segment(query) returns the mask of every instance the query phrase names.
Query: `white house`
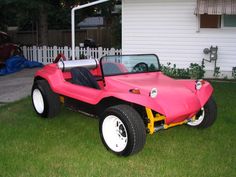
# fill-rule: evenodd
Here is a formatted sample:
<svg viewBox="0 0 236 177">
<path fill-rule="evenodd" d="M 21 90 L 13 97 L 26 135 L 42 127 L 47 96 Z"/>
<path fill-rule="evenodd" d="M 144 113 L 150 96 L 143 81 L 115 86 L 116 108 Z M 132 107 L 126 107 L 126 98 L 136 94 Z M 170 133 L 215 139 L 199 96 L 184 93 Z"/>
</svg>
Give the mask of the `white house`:
<svg viewBox="0 0 236 177">
<path fill-rule="evenodd" d="M 190 63 L 197 63 L 201 64 L 203 58 L 210 60 L 209 59 L 209 55 L 204 54 L 203 49 L 218 46 L 218 57 L 215 66 L 220 67 L 221 75 L 222 77 L 226 76 L 230 77 L 232 72 L 232 67 L 236 67 L 236 0 L 122 0 L 122 46 L 123 54 L 130 53 L 157 53 L 162 64 L 169 62 L 177 64 L 177 67 L 182 68 L 188 67 Z M 205 62 L 207 76 L 212 76 L 215 64 L 213 60 L 211 63 Z"/>
</svg>

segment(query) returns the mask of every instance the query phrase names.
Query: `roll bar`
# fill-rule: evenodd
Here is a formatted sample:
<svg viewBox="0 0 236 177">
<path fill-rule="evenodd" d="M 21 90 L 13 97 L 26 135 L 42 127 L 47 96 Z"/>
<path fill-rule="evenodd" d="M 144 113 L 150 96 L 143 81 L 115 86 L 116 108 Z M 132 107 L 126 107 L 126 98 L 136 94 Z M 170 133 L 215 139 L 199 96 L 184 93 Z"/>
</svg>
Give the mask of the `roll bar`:
<svg viewBox="0 0 236 177">
<path fill-rule="evenodd" d="M 57 63 L 58 68 L 59 68 L 63 71 L 70 71 L 70 69 L 77 67 L 84 67 L 88 69 L 93 69 L 97 68 L 98 64 L 99 66 L 99 61 L 96 59 L 85 59 L 83 60 L 72 60 L 64 61 L 62 60 Z"/>
<path fill-rule="evenodd" d="M 80 6 L 80 5 L 73 8 L 72 7 L 71 14 L 71 30 L 72 32 L 71 31 L 72 37 L 71 35 L 72 39 L 72 60 L 75 60 L 75 11 L 81 9 L 92 6 L 102 3 L 109 1 L 110 0 L 100 0 L 86 4 Z"/>
</svg>

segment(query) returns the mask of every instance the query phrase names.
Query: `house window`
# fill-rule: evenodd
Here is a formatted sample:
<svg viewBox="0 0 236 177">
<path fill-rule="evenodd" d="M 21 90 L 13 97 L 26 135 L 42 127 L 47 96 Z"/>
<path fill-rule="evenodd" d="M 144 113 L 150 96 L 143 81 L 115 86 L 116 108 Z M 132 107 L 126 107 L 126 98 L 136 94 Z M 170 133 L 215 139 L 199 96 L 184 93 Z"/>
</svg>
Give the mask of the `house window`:
<svg viewBox="0 0 236 177">
<path fill-rule="evenodd" d="M 221 26 L 221 15 L 213 15 L 203 14 L 201 15 L 200 16 L 200 28 L 220 28 Z"/>
<path fill-rule="evenodd" d="M 198 23 L 198 31 L 199 29 L 200 28 L 213 28 L 236 27 L 236 5 L 235 0 L 197 0 L 197 5 L 194 12 L 197 16 L 200 23 Z"/>
<path fill-rule="evenodd" d="M 223 15 L 223 26 L 226 27 L 236 27 L 236 15 Z"/>
</svg>

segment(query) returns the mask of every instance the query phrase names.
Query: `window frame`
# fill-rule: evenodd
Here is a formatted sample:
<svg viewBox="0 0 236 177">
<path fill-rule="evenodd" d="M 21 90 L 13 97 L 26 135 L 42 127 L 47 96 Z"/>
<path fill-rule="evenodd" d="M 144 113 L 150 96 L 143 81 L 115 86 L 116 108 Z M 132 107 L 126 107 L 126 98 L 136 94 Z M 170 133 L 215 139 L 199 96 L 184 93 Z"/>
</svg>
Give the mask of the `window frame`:
<svg viewBox="0 0 236 177">
<path fill-rule="evenodd" d="M 221 16 L 221 23 L 219 28 L 202 28 L 200 27 L 201 21 L 201 14 L 197 14 L 196 17 L 196 25 L 197 29 L 196 32 L 198 33 L 202 30 L 235 30 L 236 28 L 236 27 L 225 27 L 224 24 L 224 14 L 219 15 Z"/>
<path fill-rule="evenodd" d="M 221 29 L 236 29 L 236 25 L 235 27 L 232 27 L 224 26 L 224 15 L 225 15 L 227 14 L 222 14 L 221 17 Z"/>
<path fill-rule="evenodd" d="M 215 16 L 217 17 L 217 27 L 201 27 L 202 20 L 201 22 L 202 17 L 208 15 L 206 16 L 210 16 L 212 15 L 211 14 L 200 14 L 199 17 L 200 18 L 199 21 L 199 28 L 202 29 L 220 29 L 222 25 L 222 15 L 213 15 L 211 16 Z"/>
</svg>

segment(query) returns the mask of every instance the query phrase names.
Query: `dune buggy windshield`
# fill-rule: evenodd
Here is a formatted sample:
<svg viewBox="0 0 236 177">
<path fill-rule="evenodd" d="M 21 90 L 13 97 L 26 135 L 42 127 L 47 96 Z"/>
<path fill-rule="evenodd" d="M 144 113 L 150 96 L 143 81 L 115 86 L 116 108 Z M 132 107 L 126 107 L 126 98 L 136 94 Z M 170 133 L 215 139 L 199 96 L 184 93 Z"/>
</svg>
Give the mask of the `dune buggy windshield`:
<svg viewBox="0 0 236 177">
<path fill-rule="evenodd" d="M 145 55 L 132 55 L 112 56 L 105 56 L 101 58 L 100 62 L 104 76 L 108 76 L 125 74 L 142 73 L 159 71 L 160 70 L 160 66 L 159 61 L 157 56 L 153 54 L 149 54 Z"/>
</svg>

